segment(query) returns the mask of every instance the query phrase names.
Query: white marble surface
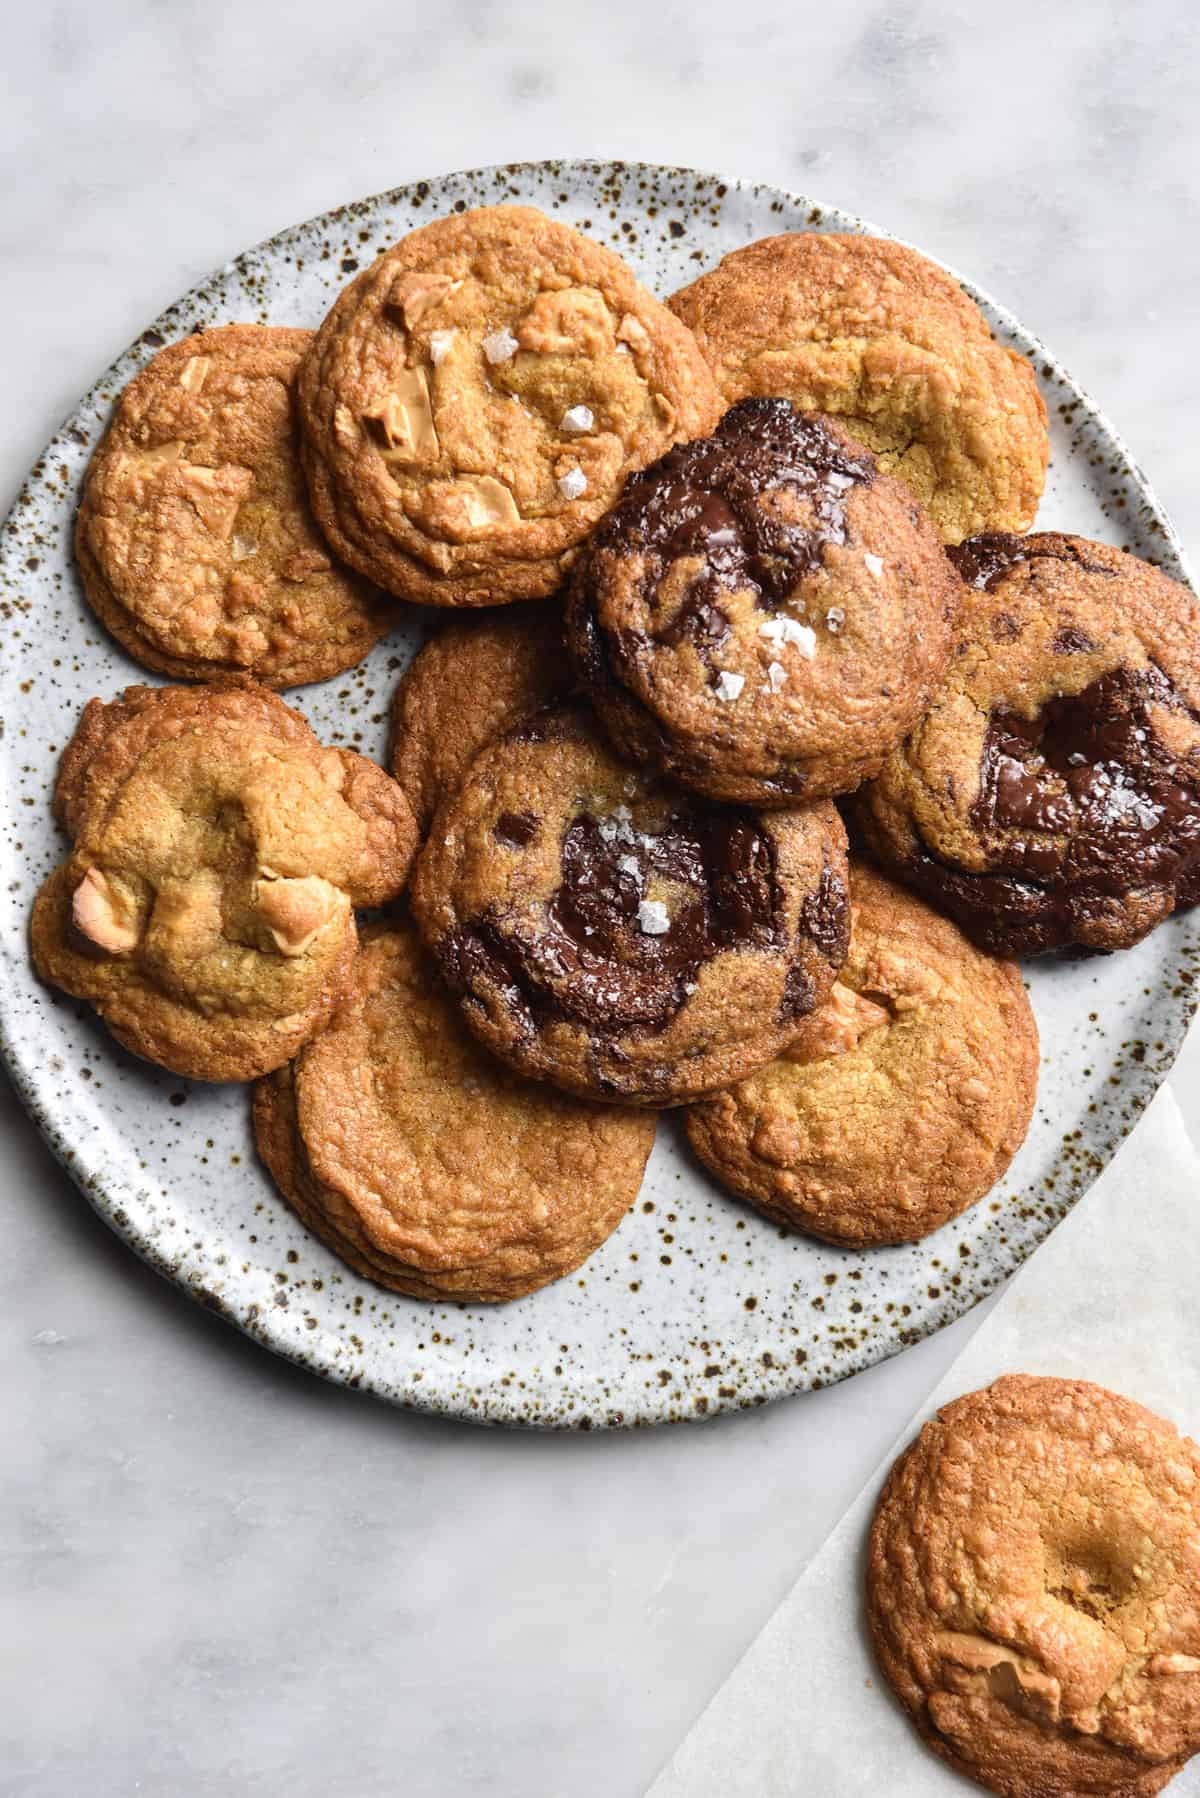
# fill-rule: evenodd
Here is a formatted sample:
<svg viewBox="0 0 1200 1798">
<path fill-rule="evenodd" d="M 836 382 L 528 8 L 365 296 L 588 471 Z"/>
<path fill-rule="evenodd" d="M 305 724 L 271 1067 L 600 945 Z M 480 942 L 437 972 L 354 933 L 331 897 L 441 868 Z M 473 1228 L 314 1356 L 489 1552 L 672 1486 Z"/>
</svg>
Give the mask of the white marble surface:
<svg viewBox="0 0 1200 1798">
<path fill-rule="evenodd" d="M 710 1425 L 623 1438 L 492 1435 L 403 1416 L 298 1375 L 182 1301 L 111 1239 L 49 1159 L 5 1091 L 0 1101 L 0 1181 L 8 1230 L 0 1272 L 0 1335 L 6 1375 L 0 1424 L 0 1579 L 4 1592 L 0 1786 L 6 1798 L 232 1794 L 637 1798 L 979 1317 L 835 1390 Z M 1033 325 L 1104 404 L 1144 462 L 1192 548 L 1200 541 L 1200 357 L 1196 353 L 1200 296 L 1200 16 L 1187 0 L 1060 6 L 843 2 L 818 9 L 778 3 L 429 4 L 360 0 L 253 7 L 241 0 L 51 0 L 8 17 L 0 82 L 2 494 L 10 497 L 44 441 L 100 367 L 184 286 L 249 242 L 338 201 L 449 167 L 551 154 L 615 154 L 726 169 L 800 188 L 873 218 L 973 275 Z M 1194 1037 L 1174 1084 L 1194 1132 L 1200 1111 L 1200 1045 Z"/>
</svg>

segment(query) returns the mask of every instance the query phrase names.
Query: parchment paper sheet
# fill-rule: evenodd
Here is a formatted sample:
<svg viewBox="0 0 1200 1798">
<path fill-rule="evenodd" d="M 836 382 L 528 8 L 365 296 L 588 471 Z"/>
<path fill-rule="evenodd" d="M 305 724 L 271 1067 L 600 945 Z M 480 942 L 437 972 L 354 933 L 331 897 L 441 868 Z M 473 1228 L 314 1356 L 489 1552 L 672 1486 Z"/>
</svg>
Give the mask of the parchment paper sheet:
<svg viewBox="0 0 1200 1798">
<path fill-rule="evenodd" d="M 681 1744 L 646 1798 L 743 1798 L 961 1798 L 980 1789 L 944 1767 L 921 1743 L 877 1673 L 861 1622 L 864 1547 L 876 1495 L 899 1449 L 939 1406 L 1010 1371 L 1092 1378 L 1157 1410 L 1195 1437 L 1200 1434 L 1200 1162 L 1189 1143 L 1174 1096 L 1164 1087 L 1101 1179 L 1011 1281 L 1005 1293 Z M 1200 1755 L 1167 1789 L 1170 1798 L 1200 1798 Z"/>
</svg>

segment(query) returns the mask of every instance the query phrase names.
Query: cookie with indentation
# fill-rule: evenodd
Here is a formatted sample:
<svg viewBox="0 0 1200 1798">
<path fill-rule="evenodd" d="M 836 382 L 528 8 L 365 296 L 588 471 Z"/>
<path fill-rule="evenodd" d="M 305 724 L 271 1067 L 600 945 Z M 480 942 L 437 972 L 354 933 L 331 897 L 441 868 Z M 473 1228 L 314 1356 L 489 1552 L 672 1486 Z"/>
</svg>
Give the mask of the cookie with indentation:
<svg viewBox="0 0 1200 1798">
<path fill-rule="evenodd" d="M 423 833 L 442 797 L 455 789 L 479 750 L 526 716 L 569 694 L 576 682 L 564 645 L 561 607 L 555 600 L 448 618 L 440 630 L 424 644 L 400 680 L 392 703 L 391 771 L 408 798 Z"/>
<path fill-rule="evenodd" d="M 255 1090 L 254 1117 L 260 1151 L 275 1179 L 304 1222 L 353 1268 L 381 1284 L 414 1297 L 472 1302 L 510 1300 L 529 1293 L 577 1268 L 616 1228 L 636 1197 L 655 1135 L 654 1115 L 643 1110 L 589 1105 L 517 1076 L 478 1045 L 443 987 L 412 926 L 397 923 L 367 933 L 350 986 L 325 1031 Z"/>
<path fill-rule="evenodd" d="M 471 1028 L 486 1045 L 520 1072 L 594 1099 L 662 1106 L 676 1104 L 728 1083 L 775 1054 L 826 995 L 845 956 L 848 925 L 844 828 L 827 802 L 768 813 L 710 805 L 653 782 L 616 759 L 590 713 L 569 707 L 537 714 L 480 753 L 460 787 L 439 809 L 414 873 L 411 902 L 418 924 Z"/>
<path fill-rule="evenodd" d="M 860 861 L 852 860 L 850 951 L 826 1003 L 804 1020 L 781 1056 L 686 1111 L 687 1134 L 696 1153 L 726 1187 L 780 1223 L 838 1244 L 857 1247 L 917 1240 L 976 1202 L 1002 1177 L 1028 1130 L 1036 1094 L 1039 1047 L 1036 1023 L 1016 964 L 981 953 L 947 920 Z"/>
<path fill-rule="evenodd" d="M 620 503 L 600 525 L 574 571 L 568 608 L 568 639 L 581 679 L 620 751 L 717 800 L 775 806 L 850 791 L 875 772 L 919 717 L 945 668 L 963 588 L 934 530 L 909 493 L 830 420 L 801 414 L 785 399 L 749 399 L 732 407 L 709 438 L 677 447 L 630 483 Z"/>
<path fill-rule="evenodd" d="M 1012 1375 L 943 1407 L 895 1464 L 879 1500 L 871 1531 L 867 1578 L 867 1612 L 874 1649 L 882 1671 L 928 1745 L 961 1773 L 1007 1798 L 1078 1798 L 1079 1793 L 1141 1798 L 1160 1791 L 1200 1747 L 1200 1448 L 1154 1412 L 1088 1381 Z"/>
<path fill-rule="evenodd" d="M 380 768 L 351 751 L 323 748 L 303 718 L 261 685 L 233 680 L 191 688 L 130 688 L 118 701 L 90 701 L 61 763 L 55 810 L 74 838 L 73 853 L 42 887 L 32 912 L 32 948 L 42 978 L 92 1005 L 125 1048 L 185 1076 L 208 1080 L 250 1080 L 284 1063 L 323 1025 L 350 978 L 357 947 L 354 907 L 384 904 L 401 892 L 416 844 L 416 828 L 403 793 Z"/>
<path fill-rule="evenodd" d="M 926 506 L 945 542 L 989 530 L 1021 531 L 1032 525 L 1043 489 L 1048 457 L 1046 412 L 1031 364 L 994 340 L 979 308 L 948 273 L 898 242 L 858 235 L 799 233 L 766 238 L 739 249 L 670 300 L 671 309 L 692 329 L 728 404 L 754 394 L 785 396 L 801 408 L 835 415 Z"/>
<path fill-rule="evenodd" d="M 346 561 L 403 599 L 444 606 L 477 606 L 544 597 L 556 589 L 585 536 L 616 498 L 628 473 L 651 461 L 673 442 L 704 433 L 721 408 L 710 372 L 688 330 L 639 284 L 619 256 L 530 207 L 504 205 L 451 215 L 413 232 L 357 278 L 335 303 L 305 360 L 299 386 L 306 467 L 314 508 L 327 538 Z"/>
<path fill-rule="evenodd" d="M 946 678 L 926 714 L 857 800 L 858 816 L 872 852 L 951 915 L 985 947 L 1016 956 L 1072 945 L 1109 950 L 1132 946 L 1172 911 L 1200 900 L 1200 608 L 1190 592 L 1157 569 L 1107 545 L 1054 532 L 1024 537 L 991 535 L 966 542 L 953 553 L 971 590 Z"/>
<path fill-rule="evenodd" d="M 321 680 L 358 663 L 389 627 L 385 599 L 373 585 L 334 561 L 313 520 L 300 466 L 293 409 L 293 383 L 300 360 L 313 335 L 307 330 L 232 324 L 194 335 L 162 350 L 126 387 L 88 469 L 76 527 L 77 559 L 89 602 L 108 630 L 141 664 L 174 677 L 200 680 L 242 671 L 275 688 Z"/>
</svg>

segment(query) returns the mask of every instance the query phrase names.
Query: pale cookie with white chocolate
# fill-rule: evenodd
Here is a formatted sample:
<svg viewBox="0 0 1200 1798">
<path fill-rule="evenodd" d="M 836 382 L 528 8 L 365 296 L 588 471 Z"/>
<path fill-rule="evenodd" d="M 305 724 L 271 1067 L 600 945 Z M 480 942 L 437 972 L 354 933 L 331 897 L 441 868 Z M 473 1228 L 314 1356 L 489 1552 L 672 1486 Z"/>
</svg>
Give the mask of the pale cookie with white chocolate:
<svg viewBox="0 0 1200 1798">
<path fill-rule="evenodd" d="M 401 790 L 380 768 L 353 752 L 322 747 L 303 718 L 262 686 L 233 680 L 194 688 L 130 688 L 118 701 L 90 701 L 63 758 L 55 794 L 55 810 L 74 838 L 74 852 L 40 889 L 30 927 L 35 964 L 42 978 L 92 1005 L 125 1048 L 182 1075 L 205 1080 L 248 1080 L 280 1066 L 323 1025 L 350 978 L 357 949 L 354 907 L 384 904 L 402 890 L 416 844 L 416 825 Z"/>
<path fill-rule="evenodd" d="M 240 671 L 276 688 L 325 679 L 358 663 L 388 628 L 387 601 L 371 583 L 334 561 L 312 518 L 299 457 L 293 409 L 293 381 L 312 332 L 256 325 L 229 325 L 190 336 L 163 349 L 125 388 L 88 469 L 76 526 L 76 556 L 90 605 L 118 642 L 143 665 L 178 678 L 201 680 Z"/>
<path fill-rule="evenodd" d="M 1012 1375 L 943 1407 L 896 1463 L 879 1500 L 871 1531 L 867 1575 L 867 1618 L 879 1666 L 926 1743 L 954 1768 L 1005 1798 L 1146 1798 L 1162 1789 L 1200 1748 L 1200 1448 L 1148 1409 L 1088 1381 Z"/>
<path fill-rule="evenodd" d="M 713 379 L 689 332 L 639 284 L 619 256 L 529 207 L 504 205 L 442 218 L 412 233 L 356 278 L 336 302 L 305 359 L 298 384 L 304 456 L 314 510 L 328 540 L 346 561 L 402 599 L 443 606 L 477 606 L 545 596 L 556 588 L 587 533 L 618 496 L 626 476 L 676 442 L 709 430 L 721 409 Z"/>
<path fill-rule="evenodd" d="M 777 1222 L 837 1244 L 858 1247 L 917 1240 L 992 1191 L 1026 1136 L 1034 1107 L 1039 1057 L 1036 1021 L 1016 964 L 978 951 L 952 924 L 861 861 L 851 860 L 851 929 L 849 953 L 825 1005 L 802 1021 L 794 1038 L 776 1059 L 686 1112 L 687 1133 L 695 1152 L 725 1186 Z"/>
</svg>

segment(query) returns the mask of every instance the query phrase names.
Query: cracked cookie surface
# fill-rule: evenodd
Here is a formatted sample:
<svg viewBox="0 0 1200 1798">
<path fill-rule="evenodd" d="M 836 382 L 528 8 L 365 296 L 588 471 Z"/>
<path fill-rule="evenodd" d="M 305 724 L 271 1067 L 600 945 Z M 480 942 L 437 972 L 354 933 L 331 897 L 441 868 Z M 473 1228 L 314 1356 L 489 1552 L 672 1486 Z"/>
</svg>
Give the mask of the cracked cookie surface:
<svg viewBox="0 0 1200 1798">
<path fill-rule="evenodd" d="M 530 207 L 504 205 L 447 216 L 411 233 L 354 281 L 335 304 L 305 359 L 299 383 L 305 462 L 315 513 L 334 548 L 351 564 L 401 598 L 442 606 L 478 606 L 542 597 L 554 591 L 585 535 L 615 500 L 628 473 L 654 459 L 672 442 L 701 434 L 713 425 L 721 406 L 708 368 L 687 328 L 647 292 L 617 255 Z"/>
<path fill-rule="evenodd" d="M 1126 1398 L 1086 1381 L 1012 1375 L 943 1407 L 894 1466 L 879 1501 L 871 1531 L 867 1578 L 868 1619 L 878 1664 L 927 1743 L 957 1769 L 1006 1798 L 1077 1798 L 1081 1793 L 1136 1798 L 1159 1792 L 1200 1747 L 1200 1449 L 1163 1419 Z"/>
<path fill-rule="evenodd" d="M 1132 946 L 1170 913 L 1200 900 L 1200 608 L 1190 591 L 1132 555 L 1083 538 L 1041 532 L 1024 538 L 998 534 L 972 539 L 952 552 L 970 590 L 947 675 L 926 714 L 855 803 L 869 846 L 886 865 L 948 912 L 985 947 L 1017 956 L 1072 945 L 1109 950 Z"/>
<path fill-rule="evenodd" d="M 987 530 L 1023 531 L 1033 523 L 1049 460 L 1046 412 L 1031 365 L 994 341 L 981 311 L 949 274 L 911 249 L 885 239 L 843 234 L 797 233 L 763 239 L 735 251 L 668 302 L 692 329 L 729 404 L 750 395 L 780 395 L 803 409 L 832 414 L 923 502 L 947 543 Z"/>
<path fill-rule="evenodd" d="M 126 387 L 88 469 L 76 527 L 76 557 L 90 604 L 109 631 L 140 663 L 177 678 L 201 679 L 242 671 L 275 688 L 321 680 L 358 663 L 389 628 L 386 598 L 360 576 L 334 562 L 316 527 L 305 490 L 293 414 L 293 381 L 312 332 L 259 325 L 231 325 L 196 334 L 162 350 Z"/>
<path fill-rule="evenodd" d="M 979 1200 L 999 1181 L 1027 1133 L 1036 1095 L 1038 1048 L 1037 1025 L 1016 965 L 979 952 L 950 922 L 859 860 L 850 861 L 851 930 L 848 957 L 826 1002 L 800 1024 L 797 1034 L 776 1059 L 686 1111 L 688 1140 L 723 1185 L 781 1223 L 838 1244 L 860 1246 L 917 1240 Z"/>
<path fill-rule="evenodd" d="M 564 708 L 539 713 L 481 752 L 455 795 L 440 806 L 417 866 L 412 889 L 413 912 L 470 1026 L 487 1046 L 519 1070 L 586 1097 L 663 1106 L 676 1104 L 727 1083 L 775 1053 L 826 994 L 846 952 L 845 832 L 834 808 L 825 802 L 767 813 L 712 806 L 656 784 L 616 759 L 588 711 Z"/>
<path fill-rule="evenodd" d="M 477 753 L 522 718 L 571 692 L 576 680 L 564 644 L 561 605 L 553 599 L 449 619 L 422 647 L 399 681 L 391 710 L 391 766 L 395 778 L 408 798 L 423 834 L 428 828 L 438 802 L 456 788 Z"/>
<path fill-rule="evenodd" d="M 592 1106 L 517 1076 L 478 1046 L 410 925 L 377 926 L 366 934 L 349 989 L 324 1033 L 255 1089 L 254 1116 L 259 1150 L 281 1189 L 305 1223 L 357 1271 L 385 1286 L 418 1298 L 497 1302 L 521 1297 L 574 1270 L 613 1232 L 635 1200 L 655 1135 L 655 1116 L 642 1110 Z"/>
<path fill-rule="evenodd" d="M 91 700 L 61 761 L 55 811 L 75 840 L 72 855 L 44 884 L 35 902 L 30 930 L 35 961 L 42 978 L 92 1005 L 123 1046 L 182 1075 L 205 1080 L 249 1080 L 283 1063 L 323 1024 L 349 978 L 357 948 L 354 907 L 384 904 L 402 890 L 415 847 L 416 829 L 405 797 L 381 769 L 351 751 L 323 748 L 303 718 L 261 685 L 233 680 L 191 688 L 131 688 L 117 701 Z"/>
<path fill-rule="evenodd" d="M 908 492 L 830 420 L 799 414 L 787 400 L 757 398 L 735 404 L 709 438 L 677 447 L 630 483 L 622 499 L 597 529 L 574 570 L 567 613 L 569 647 L 591 698 L 620 751 L 717 800 L 775 806 L 850 791 L 875 772 L 916 721 L 945 668 L 963 588 L 936 534 Z"/>
</svg>

